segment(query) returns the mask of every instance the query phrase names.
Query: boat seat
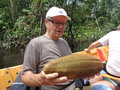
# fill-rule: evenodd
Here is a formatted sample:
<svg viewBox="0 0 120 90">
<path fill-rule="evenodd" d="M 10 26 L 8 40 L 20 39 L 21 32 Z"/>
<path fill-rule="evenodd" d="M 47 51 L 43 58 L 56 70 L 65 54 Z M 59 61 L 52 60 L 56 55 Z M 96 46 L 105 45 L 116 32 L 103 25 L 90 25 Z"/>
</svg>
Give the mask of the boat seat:
<svg viewBox="0 0 120 90">
<path fill-rule="evenodd" d="M 14 82 L 16 78 L 22 69 L 22 65 L 17 65 L 19 66 L 10 67 L 8 68 L 11 74 L 11 76 Z"/>
<path fill-rule="evenodd" d="M 12 77 L 11 76 L 10 72 L 8 68 L 4 68 L 6 69 L 0 69 L 0 90 L 8 90 L 11 85 L 12 85 L 13 81 Z"/>
<path fill-rule="evenodd" d="M 105 49 L 105 47 L 101 48 L 103 47 L 99 48 L 97 48 L 97 52 L 101 61 L 106 61 L 107 63 L 108 57 L 108 45 Z M 102 76 L 105 77 L 118 81 L 120 81 L 120 78 L 112 76 L 106 73 L 101 73 Z"/>
</svg>

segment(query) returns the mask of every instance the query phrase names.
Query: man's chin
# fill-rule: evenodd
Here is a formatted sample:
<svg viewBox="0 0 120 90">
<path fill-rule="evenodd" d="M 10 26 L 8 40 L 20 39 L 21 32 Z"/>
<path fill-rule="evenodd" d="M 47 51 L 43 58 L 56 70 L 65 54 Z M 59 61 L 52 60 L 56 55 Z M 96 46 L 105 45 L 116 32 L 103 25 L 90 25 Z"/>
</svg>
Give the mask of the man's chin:
<svg viewBox="0 0 120 90">
<path fill-rule="evenodd" d="M 56 34 L 56 37 L 62 37 L 64 35 L 62 34 Z"/>
</svg>

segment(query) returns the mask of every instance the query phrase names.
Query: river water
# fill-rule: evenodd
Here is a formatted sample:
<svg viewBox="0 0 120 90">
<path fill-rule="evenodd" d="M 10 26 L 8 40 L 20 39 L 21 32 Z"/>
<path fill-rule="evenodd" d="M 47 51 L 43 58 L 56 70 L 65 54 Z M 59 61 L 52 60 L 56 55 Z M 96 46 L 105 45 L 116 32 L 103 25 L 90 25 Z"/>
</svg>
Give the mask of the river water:
<svg viewBox="0 0 120 90">
<path fill-rule="evenodd" d="M 19 65 L 23 63 L 23 60 L 24 52 L 11 51 L 8 51 L 4 52 L 0 52 L 0 69 L 3 68 L 14 66 Z"/>
</svg>

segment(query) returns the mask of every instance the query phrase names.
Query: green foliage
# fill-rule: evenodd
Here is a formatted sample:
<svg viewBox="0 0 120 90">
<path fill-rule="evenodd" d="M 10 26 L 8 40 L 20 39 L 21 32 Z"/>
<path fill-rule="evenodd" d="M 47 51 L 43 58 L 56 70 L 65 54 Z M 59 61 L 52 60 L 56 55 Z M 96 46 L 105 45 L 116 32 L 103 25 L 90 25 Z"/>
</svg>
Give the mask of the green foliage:
<svg viewBox="0 0 120 90">
<path fill-rule="evenodd" d="M 6 46 L 9 46 L 5 48 L 9 49 L 13 47 L 19 49 L 23 48 L 28 42 L 29 41 L 34 37 L 39 35 L 39 32 L 40 28 L 38 27 L 34 27 L 33 23 L 34 24 L 36 23 L 34 23 L 36 19 L 36 17 L 32 15 L 28 15 L 30 16 L 25 16 L 19 17 L 16 23 L 15 24 L 13 29 L 11 30 L 13 31 L 7 31 L 6 33 L 6 37 L 7 43 L 8 43 L 10 44 Z"/>
<path fill-rule="evenodd" d="M 0 15 L 0 40 L 4 40 L 4 35 L 7 29 L 8 29 L 12 26 L 10 25 L 11 23 L 9 17 L 5 12 L 2 12 Z"/>
<path fill-rule="evenodd" d="M 22 49 L 23 49 L 30 40 L 31 39 L 38 36 L 43 34 L 45 32 L 44 21 L 45 16 L 46 12 L 50 7 L 54 6 L 58 6 L 64 8 L 72 19 L 72 21 L 68 22 L 68 26 L 63 37 L 67 40 L 73 52 L 76 51 L 82 50 L 87 47 L 90 43 L 98 39 L 107 33 L 113 30 L 116 26 L 120 24 L 120 7 L 119 5 L 120 1 L 118 0 L 2 0 L 0 3 L 0 48 L 5 50 L 13 48 Z"/>
</svg>

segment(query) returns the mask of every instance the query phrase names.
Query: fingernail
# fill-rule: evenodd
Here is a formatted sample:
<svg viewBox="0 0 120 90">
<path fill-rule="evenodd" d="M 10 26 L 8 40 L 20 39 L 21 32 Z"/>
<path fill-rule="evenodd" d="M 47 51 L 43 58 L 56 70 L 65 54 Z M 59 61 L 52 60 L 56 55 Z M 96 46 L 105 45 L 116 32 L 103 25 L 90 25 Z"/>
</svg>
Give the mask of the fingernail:
<svg viewBox="0 0 120 90">
<path fill-rule="evenodd" d="M 58 73 L 54 73 L 55 76 L 58 76 Z"/>
<path fill-rule="evenodd" d="M 67 77 L 63 76 L 65 77 L 61 77 L 61 79 L 66 80 L 67 80 Z"/>
</svg>

